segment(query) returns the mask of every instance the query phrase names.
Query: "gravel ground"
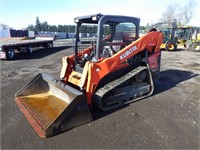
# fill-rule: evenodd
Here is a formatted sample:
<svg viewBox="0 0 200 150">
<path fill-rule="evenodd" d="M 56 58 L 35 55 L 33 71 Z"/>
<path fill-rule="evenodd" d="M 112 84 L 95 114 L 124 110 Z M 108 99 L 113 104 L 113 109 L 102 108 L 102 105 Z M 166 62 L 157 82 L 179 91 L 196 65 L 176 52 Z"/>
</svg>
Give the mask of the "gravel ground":
<svg viewBox="0 0 200 150">
<path fill-rule="evenodd" d="M 53 137 L 44 139 L 40 138 L 28 122 L 19 109 L 14 100 L 14 94 L 35 76 L 39 73 L 46 72 L 58 80 L 61 67 L 61 57 L 72 54 L 72 49 L 70 43 L 66 40 L 60 40 L 55 42 L 55 47 L 48 49 L 41 49 L 34 51 L 32 55 L 17 55 L 15 60 L 11 61 L 1 60 L 1 136 L 1 148 L 6 149 L 92 149 L 98 148 L 117 149 L 200 149 L 199 138 L 200 132 L 199 128 L 200 104 L 200 53 L 185 51 L 168 52 L 162 51 L 161 70 L 161 79 L 156 83 L 154 94 L 150 97 L 140 101 L 131 104 L 115 111 L 104 113 L 93 110 L 92 113 L 94 118 L 93 122 L 81 126 Z"/>
</svg>

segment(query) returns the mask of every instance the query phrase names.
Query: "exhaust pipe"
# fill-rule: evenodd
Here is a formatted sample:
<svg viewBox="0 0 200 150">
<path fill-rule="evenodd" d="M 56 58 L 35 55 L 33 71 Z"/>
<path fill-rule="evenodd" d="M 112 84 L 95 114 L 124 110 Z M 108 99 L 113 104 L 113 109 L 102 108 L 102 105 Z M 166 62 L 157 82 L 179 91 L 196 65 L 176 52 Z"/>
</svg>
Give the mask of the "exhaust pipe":
<svg viewBox="0 0 200 150">
<path fill-rule="evenodd" d="M 89 107 L 87 103 L 86 95 L 82 92 L 60 81 L 54 79 L 47 74 L 43 73 L 39 74 L 23 88 L 15 95 L 15 99 L 18 106 L 40 137 L 44 138 L 45 137 L 49 137 L 81 125 L 92 121 L 92 118 Z"/>
</svg>

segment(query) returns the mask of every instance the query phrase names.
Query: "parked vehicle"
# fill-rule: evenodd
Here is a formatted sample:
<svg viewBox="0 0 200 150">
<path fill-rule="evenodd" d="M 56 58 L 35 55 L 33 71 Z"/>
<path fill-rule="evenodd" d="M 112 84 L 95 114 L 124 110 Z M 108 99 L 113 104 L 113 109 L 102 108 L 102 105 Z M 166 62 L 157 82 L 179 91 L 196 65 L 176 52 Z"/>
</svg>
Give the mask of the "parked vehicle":
<svg viewBox="0 0 200 150">
<path fill-rule="evenodd" d="M 155 29 L 163 33 L 164 35 L 164 39 L 162 44 L 161 45 L 161 49 L 166 49 L 168 51 L 175 51 L 177 48 L 178 43 L 178 39 L 176 35 L 177 23 L 178 22 L 174 19 L 175 20 L 171 20 L 157 23 L 151 26 L 150 26 L 149 30 L 154 29 Z"/>
<path fill-rule="evenodd" d="M 196 52 L 200 52 L 200 27 L 186 26 L 180 26 L 178 27 L 176 33 L 177 31 L 178 41 L 179 43 L 184 45 L 184 47 L 188 49 Z"/>
<path fill-rule="evenodd" d="M 38 75 L 15 95 L 16 102 L 19 107 L 38 134 L 42 137 L 48 137 L 57 134 L 88 122 L 92 121 L 92 116 L 89 109 L 98 109 L 102 111 L 108 111 L 145 98 L 151 95 L 154 90 L 154 81 L 158 80 L 160 76 L 160 63 L 161 55 L 160 48 L 163 38 L 163 34 L 160 32 L 152 31 L 139 38 L 139 27 L 140 19 L 133 17 L 96 14 L 74 18 L 77 25 L 75 37 L 75 41 L 74 54 L 70 56 L 64 56 L 61 62 L 63 62 L 60 75 L 60 80 L 56 80 L 49 75 L 44 73 Z M 93 36 L 82 36 L 80 32 L 86 35 L 95 35 Z"/>
<path fill-rule="evenodd" d="M 5 59 L 12 60 L 14 58 L 16 50 L 17 51 L 21 52 L 19 53 L 24 53 L 31 54 L 33 52 L 33 48 L 36 47 L 43 47 L 47 48 L 49 47 L 53 47 L 53 43 L 54 37 L 41 37 L 43 38 L 38 37 L 34 38 L 20 37 L 11 37 L 9 38 L 1 38 L 0 41 L 0 59 Z"/>
</svg>

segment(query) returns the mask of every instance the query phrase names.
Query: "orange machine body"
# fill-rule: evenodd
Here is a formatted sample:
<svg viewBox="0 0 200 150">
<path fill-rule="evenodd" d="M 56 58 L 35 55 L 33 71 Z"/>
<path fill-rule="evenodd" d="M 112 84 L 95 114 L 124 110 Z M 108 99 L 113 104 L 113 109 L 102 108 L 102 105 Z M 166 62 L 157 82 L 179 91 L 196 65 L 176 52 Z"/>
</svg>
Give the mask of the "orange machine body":
<svg viewBox="0 0 200 150">
<path fill-rule="evenodd" d="M 63 57 L 63 64 L 61 72 L 61 77 L 64 82 L 69 82 L 75 85 L 81 89 L 86 91 L 87 101 L 90 106 L 91 106 L 92 102 L 92 97 L 100 80 L 102 79 L 108 74 L 113 71 L 114 71 L 118 70 L 127 66 L 126 60 L 132 57 L 145 49 L 147 49 L 150 54 L 153 53 L 159 53 L 160 51 L 160 46 L 162 42 L 163 36 L 163 34 L 159 32 L 152 32 L 148 33 L 142 37 L 123 48 L 122 50 L 112 56 L 108 58 L 102 58 L 97 62 L 86 62 L 82 74 L 73 70 L 75 62 L 74 61 L 74 56 L 69 56 Z M 91 48 L 86 48 L 85 50 L 78 54 L 79 56 L 80 57 L 87 53 L 89 54 L 93 49 Z M 156 64 L 156 59 L 155 62 Z"/>
</svg>

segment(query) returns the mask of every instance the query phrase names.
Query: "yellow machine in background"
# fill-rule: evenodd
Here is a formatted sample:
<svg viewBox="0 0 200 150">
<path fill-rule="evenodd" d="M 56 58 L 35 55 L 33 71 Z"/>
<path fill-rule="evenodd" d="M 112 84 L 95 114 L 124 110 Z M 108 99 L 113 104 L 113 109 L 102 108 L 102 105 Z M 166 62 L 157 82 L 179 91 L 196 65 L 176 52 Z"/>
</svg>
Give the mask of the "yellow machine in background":
<svg viewBox="0 0 200 150">
<path fill-rule="evenodd" d="M 166 49 L 168 51 L 173 51 L 177 49 L 178 41 L 178 39 L 176 35 L 177 23 L 178 22 L 174 19 L 175 20 L 164 21 L 166 22 L 160 22 L 155 24 L 149 27 L 151 28 L 148 29 L 152 30 L 150 29 L 155 29 L 163 33 L 164 34 L 164 38 L 163 43 L 162 43 L 160 48 L 162 49 Z"/>
<path fill-rule="evenodd" d="M 177 22 L 174 18 L 174 20 L 171 20 L 154 24 L 148 29 L 155 29 L 163 33 L 164 34 L 164 38 L 163 43 L 162 43 L 160 48 L 169 51 L 174 51 L 177 49 L 178 45 L 182 45 L 189 50 L 196 51 L 196 52 L 200 51 L 200 27 L 186 26 L 177 26 Z"/>
<path fill-rule="evenodd" d="M 179 28 L 178 26 L 176 33 L 178 37 L 178 43 L 184 45 L 184 47 L 190 50 L 195 51 L 200 51 L 200 29 L 199 27 L 187 26 L 180 26 Z"/>
</svg>

